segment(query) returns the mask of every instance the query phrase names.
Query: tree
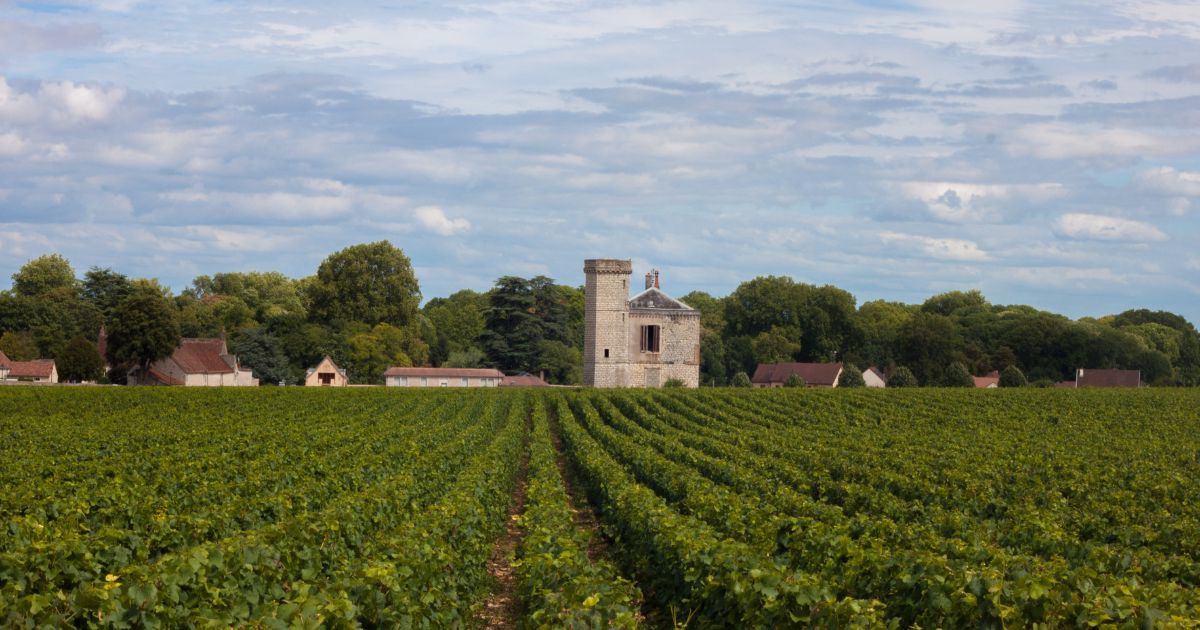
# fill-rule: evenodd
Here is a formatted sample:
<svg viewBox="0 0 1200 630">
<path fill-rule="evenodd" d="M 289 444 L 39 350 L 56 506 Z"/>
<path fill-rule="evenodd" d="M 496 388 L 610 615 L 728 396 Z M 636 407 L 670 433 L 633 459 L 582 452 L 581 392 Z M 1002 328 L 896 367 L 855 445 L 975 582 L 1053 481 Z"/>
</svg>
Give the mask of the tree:
<svg viewBox="0 0 1200 630">
<path fill-rule="evenodd" d="M 538 370 L 543 371 L 548 382 L 555 384 L 577 385 L 582 383 L 582 352 L 577 348 L 568 345 L 560 341 L 542 340 L 539 345 Z"/>
<path fill-rule="evenodd" d="M 843 370 L 838 379 L 838 386 L 843 388 L 848 387 L 865 387 L 866 384 L 861 371 L 854 364 L 844 364 Z"/>
<path fill-rule="evenodd" d="M 702 334 L 700 345 L 701 360 L 700 373 L 701 383 L 713 385 L 724 385 L 726 381 L 726 365 L 724 344 L 719 334 L 715 333 Z"/>
<path fill-rule="evenodd" d="M 962 314 L 967 311 L 985 309 L 988 305 L 987 301 L 979 290 L 964 291 L 953 291 L 933 296 L 927 299 L 920 308 L 924 312 L 948 316 Z"/>
<path fill-rule="evenodd" d="M 32 334 L 28 332 L 19 332 L 9 331 L 0 336 L 0 350 L 12 361 L 31 361 L 41 356 Z"/>
<path fill-rule="evenodd" d="M 434 364 L 443 364 L 451 354 L 477 347 L 478 339 L 485 329 L 484 311 L 488 304 L 488 296 L 468 289 L 459 291 L 445 298 L 433 298 L 421 309 L 435 331 L 435 338 L 431 348 Z"/>
<path fill-rule="evenodd" d="M 409 258 L 387 240 L 374 243 L 355 245 L 330 255 L 320 265 L 315 279 L 307 289 L 311 316 L 314 322 L 341 327 L 351 322 L 362 322 L 372 326 L 383 322 L 398 327 L 407 326 L 416 316 L 421 296 L 418 282 L 413 272 Z"/>
<path fill-rule="evenodd" d="M 448 368 L 482 368 L 487 366 L 487 358 L 483 351 L 474 346 L 468 348 L 451 352 L 441 366 Z"/>
<path fill-rule="evenodd" d="M 784 383 L 783 386 L 787 388 L 805 388 L 806 386 L 804 379 L 797 374 L 790 374 Z"/>
<path fill-rule="evenodd" d="M 861 336 L 856 320 L 855 299 L 850 293 L 832 286 L 819 287 L 796 282 L 786 277 L 768 276 L 756 278 L 741 284 L 724 302 L 725 333 L 727 337 L 746 336 L 753 338 L 774 328 L 779 328 L 794 331 L 793 341 L 801 343 L 798 360 L 828 360 L 845 348 L 858 344 Z"/>
<path fill-rule="evenodd" d="M 1023 372 L 1014 365 L 1009 365 L 1001 371 L 1000 375 L 999 386 L 1004 388 L 1013 387 L 1024 387 L 1029 384 Z"/>
<path fill-rule="evenodd" d="M 796 329 L 788 328 L 774 327 L 755 336 L 751 343 L 755 360 L 759 364 L 768 364 L 794 361 L 802 346 L 798 339 L 800 333 Z"/>
<path fill-rule="evenodd" d="M 109 363 L 115 366 L 137 366 L 143 378 L 153 362 L 171 355 L 180 344 L 180 332 L 176 312 L 171 302 L 156 283 L 145 281 L 136 281 L 129 295 L 114 310 L 113 317 L 107 328 L 108 343 L 107 350 Z"/>
<path fill-rule="evenodd" d="M 272 385 L 289 380 L 289 365 L 281 343 L 278 339 L 262 328 L 248 328 L 239 331 L 233 338 L 234 343 L 231 349 L 238 357 L 239 362 L 253 371 L 254 376 L 260 379 L 261 384 Z"/>
<path fill-rule="evenodd" d="M 570 302 L 568 296 L 558 289 L 551 279 L 543 276 L 527 279 L 511 276 L 506 276 L 499 279 L 488 295 L 488 306 L 484 313 L 485 329 L 479 338 L 480 345 L 494 365 L 504 371 L 538 372 L 543 341 L 557 341 L 573 347 Z"/>
<path fill-rule="evenodd" d="M 897 368 L 888 379 L 886 385 L 889 388 L 906 388 L 917 387 L 918 383 L 914 374 L 906 367 L 901 366 Z"/>
<path fill-rule="evenodd" d="M 56 366 L 60 380 L 67 382 L 98 381 L 104 374 L 104 361 L 94 344 L 84 337 L 76 337 L 69 341 L 56 358 Z"/>
<path fill-rule="evenodd" d="M 116 308 L 132 291 L 132 284 L 128 277 L 114 271 L 110 268 L 91 267 L 85 274 L 81 287 L 82 297 L 100 310 L 106 320 L 111 318 Z"/>
<path fill-rule="evenodd" d="M 731 380 L 730 384 L 732 387 L 743 388 L 749 388 L 753 386 L 750 378 L 745 372 L 737 372 Z"/>
<path fill-rule="evenodd" d="M 410 328 L 402 329 L 383 322 L 369 329 L 365 324 L 357 323 L 347 328 L 344 348 L 335 354 L 342 360 L 352 382 L 360 384 L 383 384 L 386 369 L 393 366 L 406 367 L 422 364 L 427 357 L 427 349 L 424 356 L 414 357 L 407 352 L 412 349 L 419 353 L 424 344 L 418 339 L 412 339 L 414 330 Z"/>
<path fill-rule="evenodd" d="M 946 369 L 942 381 L 942 385 L 948 387 L 974 387 L 974 380 L 971 374 L 965 366 L 960 362 L 952 362 Z"/>
<path fill-rule="evenodd" d="M 897 343 L 899 356 L 905 364 L 913 366 L 912 370 L 923 384 L 933 384 L 940 380 L 947 365 L 961 358 L 962 341 L 957 327 L 952 319 L 947 316 L 920 312 L 907 321 L 901 330 Z"/>
<path fill-rule="evenodd" d="M 76 281 L 74 271 L 69 262 L 59 254 L 51 254 L 39 257 L 29 261 L 12 275 L 14 293 L 19 296 L 28 297 L 39 297 L 52 290 L 65 288 L 74 292 L 76 288 Z"/>
</svg>

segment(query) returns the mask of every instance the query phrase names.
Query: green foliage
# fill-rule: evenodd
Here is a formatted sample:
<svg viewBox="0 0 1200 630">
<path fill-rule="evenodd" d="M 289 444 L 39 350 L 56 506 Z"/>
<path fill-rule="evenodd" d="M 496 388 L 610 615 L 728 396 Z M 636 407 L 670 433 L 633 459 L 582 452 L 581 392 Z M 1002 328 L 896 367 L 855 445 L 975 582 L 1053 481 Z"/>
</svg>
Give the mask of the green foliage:
<svg viewBox="0 0 1200 630">
<path fill-rule="evenodd" d="M 971 311 L 978 311 L 986 309 L 989 305 L 987 301 L 979 290 L 972 290 L 967 292 L 959 291 L 953 291 L 933 296 L 927 299 L 921 306 L 921 311 L 929 313 L 947 316 L 956 315 L 964 315 Z"/>
<path fill-rule="evenodd" d="M 889 388 L 908 388 L 917 387 L 918 383 L 914 374 L 906 367 L 902 366 L 896 368 L 888 379 L 886 385 Z"/>
<path fill-rule="evenodd" d="M 560 341 L 542 340 L 538 347 L 538 370 L 545 373 L 545 377 L 548 383 L 570 385 L 578 385 L 582 383 L 582 353 L 578 348 L 572 347 Z"/>
<path fill-rule="evenodd" d="M 861 370 L 856 366 L 852 364 L 844 364 L 843 370 L 838 379 L 838 387 L 843 388 L 848 388 L 865 387 L 866 383 Z"/>
<path fill-rule="evenodd" d="M 1019 387 L 1024 387 L 1029 384 L 1023 372 L 1014 365 L 1009 365 L 1000 372 L 999 386 L 1004 388 Z"/>
<path fill-rule="evenodd" d="M 573 508 L 556 463 L 557 454 L 551 440 L 544 402 L 539 398 L 533 402 L 526 510 L 519 520 L 524 535 L 516 563 L 519 595 L 524 604 L 521 627 L 542 629 L 561 628 L 636 628 L 635 609 L 641 597 L 636 586 L 621 577 L 614 566 L 604 561 L 590 561 L 588 555 L 590 533 L 575 527 Z"/>
<path fill-rule="evenodd" d="M 98 381 L 104 374 L 104 361 L 97 350 L 96 345 L 84 337 L 74 337 L 56 357 L 56 366 L 60 382 L 73 382 Z"/>
<path fill-rule="evenodd" d="M 902 329 L 897 343 L 898 357 L 907 365 L 922 384 L 936 384 L 943 380 L 945 371 L 948 365 L 962 358 L 963 341 L 954 320 L 944 315 L 921 312 L 913 316 Z"/>
<path fill-rule="evenodd" d="M 751 345 L 756 363 L 761 364 L 769 364 L 795 361 L 802 347 L 798 339 L 800 335 L 798 330 L 787 328 L 773 327 L 769 330 L 760 333 L 752 339 Z"/>
<path fill-rule="evenodd" d="M 75 292 L 77 283 L 73 269 L 68 261 L 59 254 L 50 254 L 41 256 L 29 261 L 12 275 L 12 287 L 15 294 L 21 297 L 39 297 L 56 290 L 65 289 L 73 293 Z"/>
<path fill-rule="evenodd" d="M 157 284 L 146 282 L 136 282 L 130 294 L 115 309 L 112 320 L 108 325 L 107 358 L 111 365 L 138 366 L 144 375 L 153 362 L 171 355 L 179 344 L 180 336 L 177 314 L 170 301 Z"/>
<path fill-rule="evenodd" d="M 451 353 L 447 359 L 442 363 L 441 367 L 452 368 L 481 368 L 487 366 L 487 358 L 483 351 L 474 346 L 461 350 L 457 350 Z"/>
<path fill-rule="evenodd" d="M 305 288 L 313 321 L 320 324 L 341 326 L 354 322 L 361 322 L 372 326 L 382 323 L 403 328 L 415 320 L 421 295 L 409 258 L 400 250 L 387 241 L 351 246 L 330 255 L 320 264 L 315 279 Z"/>
<path fill-rule="evenodd" d="M 807 385 L 803 378 L 796 374 L 790 374 L 782 386 L 789 388 L 805 388 Z"/>
<path fill-rule="evenodd" d="M 969 370 L 961 362 L 955 362 L 947 366 L 940 384 L 946 387 L 974 387 L 974 380 Z"/>
<path fill-rule="evenodd" d="M 485 329 L 479 338 L 480 345 L 489 358 L 490 363 L 507 372 L 522 372 L 537 373 L 541 368 L 545 341 L 558 342 L 572 347 L 573 329 L 573 294 L 564 291 L 549 278 L 542 276 L 526 279 L 513 276 L 506 276 L 497 280 L 495 287 L 488 293 L 488 305 L 484 312 Z M 547 358 L 555 363 L 555 370 L 566 369 L 558 351 L 552 351 L 553 356 Z"/>
<path fill-rule="evenodd" d="M 702 385 L 724 385 L 727 379 L 725 347 L 720 335 L 716 333 L 703 333 L 700 342 L 700 381 Z"/>
<path fill-rule="evenodd" d="M 686 388 L 686 384 L 682 380 L 675 378 L 669 378 L 662 384 L 662 388 L 671 389 Z"/>
<path fill-rule="evenodd" d="M 86 272 L 80 288 L 82 297 L 99 309 L 105 318 L 111 318 L 116 308 L 132 291 L 132 283 L 128 277 L 109 268 L 92 267 Z"/>
<path fill-rule="evenodd" d="M 732 378 L 730 382 L 730 386 L 737 388 L 749 388 L 753 386 L 750 378 L 745 372 L 737 372 Z"/>
<path fill-rule="evenodd" d="M 339 364 L 346 369 L 352 383 L 371 384 L 382 384 L 384 380 L 383 374 L 389 366 L 406 367 L 425 364 L 428 359 L 428 350 L 414 325 L 403 329 L 382 322 L 369 329 L 365 324 L 356 324 L 347 329 L 344 348 L 335 354 L 340 358 Z"/>
<path fill-rule="evenodd" d="M 796 282 L 788 277 L 766 276 L 742 283 L 724 302 L 725 333 L 727 337 L 747 336 L 754 338 L 775 328 L 792 331 L 786 334 L 787 340 L 800 343 L 797 360 L 810 361 L 825 360 L 846 347 L 860 343 L 861 333 L 857 326 L 854 296 L 845 291 L 831 286 L 820 287 Z"/>
<path fill-rule="evenodd" d="M 423 312 L 435 330 L 435 338 L 431 349 L 435 363 L 442 364 L 455 353 L 477 349 L 478 338 L 484 330 L 484 310 L 487 306 L 487 296 L 470 290 L 461 290 L 446 298 L 432 298 L 423 308 Z M 477 367 L 461 365 L 455 367 Z"/>
<path fill-rule="evenodd" d="M 239 331 L 232 339 L 230 351 L 236 354 L 240 363 L 251 370 L 256 378 L 260 379 L 260 384 L 273 385 L 290 380 L 288 361 L 280 341 L 263 328 L 250 328 Z"/>
<path fill-rule="evenodd" d="M 0 350 L 12 361 L 30 361 L 40 357 L 40 353 L 32 334 L 28 332 L 17 332 L 9 331 L 0 336 Z"/>
<path fill-rule="evenodd" d="M 218 273 L 213 276 L 200 276 L 194 279 L 192 288 L 184 292 L 201 300 L 220 297 L 235 301 L 247 311 L 242 317 L 251 326 L 266 323 L 276 318 L 291 316 L 305 316 L 306 312 L 297 282 L 278 272 L 234 272 L 230 273 Z"/>
</svg>

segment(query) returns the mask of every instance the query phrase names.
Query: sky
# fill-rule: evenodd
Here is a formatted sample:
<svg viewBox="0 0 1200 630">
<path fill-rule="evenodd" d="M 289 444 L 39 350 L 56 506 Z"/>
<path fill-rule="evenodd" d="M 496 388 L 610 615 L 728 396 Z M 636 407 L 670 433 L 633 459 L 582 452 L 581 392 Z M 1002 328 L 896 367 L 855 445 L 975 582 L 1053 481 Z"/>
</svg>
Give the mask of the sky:
<svg viewBox="0 0 1200 630">
<path fill-rule="evenodd" d="M 46 3 L 0 0 L 0 285 L 28 259 L 56 251 L 80 272 L 97 265 L 185 289 L 195 276 L 226 271 L 280 271 L 296 278 L 311 275 L 325 256 L 351 244 L 387 239 L 410 255 L 426 298 L 488 287 L 501 275 L 543 275 L 581 285 L 584 258 L 631 258 L 637 275 L 656 266 L 667 292 L 725 294 L 755 275 L 779 275 L 846 288 L 860 300 L 920 301 L 941 291 L 979 289 L 995 304 L 1022 303 L 1080 318 L 1139 308 L 1170 310 L 1200 324 L 1200 5 L 1150 0 L 1067 2 L 888 0 L 855 2 L 509 0 L 376 2 L 112 0 Z"/>
</svg>

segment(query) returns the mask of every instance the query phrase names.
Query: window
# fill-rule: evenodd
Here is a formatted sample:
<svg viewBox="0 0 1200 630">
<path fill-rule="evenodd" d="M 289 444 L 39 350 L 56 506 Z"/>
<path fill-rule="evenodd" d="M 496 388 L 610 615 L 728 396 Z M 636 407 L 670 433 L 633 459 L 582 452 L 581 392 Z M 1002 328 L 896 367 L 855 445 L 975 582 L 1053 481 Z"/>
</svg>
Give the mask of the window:
<svg viewBox="0 0 1200 630">
<path fill-rule="evenodd" d="M 460 384 L 463 388 L 464 387 L 468 386 L 468 378 L 463 376 L 460 380 Z"/>
<path fill-rule="evenodd" d="M 321 385 L 326 386 L 332 385 L 334 378 L 334 374 L 330 373 L 318 373 L 318 379 Z"/>
<path fill-rule="evenodd" d="M 426 377 L 421 377 L 421 386 L 428 386 L 428 378 Z"/>
<path fill-rule="evenodd" d="M 609 349 L 605 348 L 607 349 L 604 349 L 604 358 L 609 358 Z"/>
<path fill-rule="evenodd" d="M 408 378 L 404 376 L 401 376 L 397 378 L 399 387 L 400 386 L 407 386 L 408 384 Z"/>
<path fill-rule="evenodd" d="M 660 345 L 661 327 L 656 325 L 641 326 L 641 344 L 640 348 L 642 352 L 656 353 L 660 352 Z"/>
</svg>

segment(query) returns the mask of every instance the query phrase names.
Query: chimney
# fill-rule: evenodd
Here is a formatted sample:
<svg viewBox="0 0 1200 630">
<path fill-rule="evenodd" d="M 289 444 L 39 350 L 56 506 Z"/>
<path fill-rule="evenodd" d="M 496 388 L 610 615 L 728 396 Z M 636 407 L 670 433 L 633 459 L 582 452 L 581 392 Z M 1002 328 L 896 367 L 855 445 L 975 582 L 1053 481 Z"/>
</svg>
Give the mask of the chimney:
<svg viewBox="0 0 1200 630">
<path fill-rule="evenodd" d="M 659 272 L 657 269 L 653 270 L 654 280 L 654 288 L 658 289 L 660 288 L 659 279 Z"/>
<path fill-rule="evenodd" d="M 653 272 L 647 272 L 645 275 L 645 289 L 649 289 L 654 286 L 655 281 Z"/>
</svg>

